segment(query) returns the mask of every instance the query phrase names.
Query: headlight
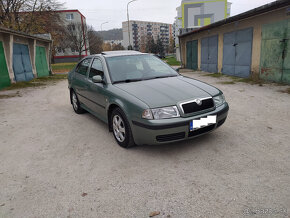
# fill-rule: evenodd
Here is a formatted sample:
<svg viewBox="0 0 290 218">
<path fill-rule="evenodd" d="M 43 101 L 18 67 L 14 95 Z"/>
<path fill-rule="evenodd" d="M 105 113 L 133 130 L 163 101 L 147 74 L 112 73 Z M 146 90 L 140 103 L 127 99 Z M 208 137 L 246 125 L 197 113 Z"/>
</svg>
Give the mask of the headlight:
<svg viewBox="0 0 290 218">
<path fill-rule="evenodd" d="M 147 119 L 157 119 L 155 120 L 164 119 L 180 117 L 179 111 L 178 110 L 176 106 L 172 106 L 170 107 L 159 108 L 153 109 L 147 109 L 143 112 L 142 117 L 142 118 Z"/>
<path fill-rule="evenodd" d="M 225 103 L 225 98 L 223 94 L 221 94 L 221 95 L 213 97 L 216 107 L 218 107 Z"/>
</svg>

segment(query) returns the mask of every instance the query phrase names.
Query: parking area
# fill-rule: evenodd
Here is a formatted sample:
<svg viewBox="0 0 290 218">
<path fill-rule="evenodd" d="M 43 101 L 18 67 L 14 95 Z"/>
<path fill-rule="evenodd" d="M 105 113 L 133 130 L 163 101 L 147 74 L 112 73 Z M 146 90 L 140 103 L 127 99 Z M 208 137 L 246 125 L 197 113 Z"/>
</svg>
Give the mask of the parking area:
<svg viewBox="0 0 290 218">
<path fill-rule="evenodd" d="M 156 211 L 157 217 L 262 217 L 290 217 L 290 94 L 279 92 L 290 87 L 271 84 L 261 86 L 238 82 L 232 85 L 227 78 L 214 78 L 199 72 L 189 72 L 183 74 L 216 86 L 223 91 L 230 106 L 229 116 L 225 124 L 215 132 L 184 142 L 151 146 L 138 146 L 128 150 L 119 147 L 105 124 L 88 113 L 81 115 L 75 114 L 70 104 L 66 80 L 46 87 L 0 92 L 0 95 L 15 96 L 0 99 L 0 217 L 149 217 L 150 213 Z"/>
</svg>

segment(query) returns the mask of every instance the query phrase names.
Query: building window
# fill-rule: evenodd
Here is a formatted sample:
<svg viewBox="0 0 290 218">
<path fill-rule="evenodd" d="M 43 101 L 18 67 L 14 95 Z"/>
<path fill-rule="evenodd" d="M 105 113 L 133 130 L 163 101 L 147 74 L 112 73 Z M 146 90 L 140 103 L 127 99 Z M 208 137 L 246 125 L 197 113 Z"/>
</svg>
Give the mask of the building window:
<svg viewBox="0 0 290 218">
<path fill-rule="evenodd" d="M 66 14 L 66 19 L 69 20 L 73 20 L 74 18 L 73 14 Z"/>
</svg>

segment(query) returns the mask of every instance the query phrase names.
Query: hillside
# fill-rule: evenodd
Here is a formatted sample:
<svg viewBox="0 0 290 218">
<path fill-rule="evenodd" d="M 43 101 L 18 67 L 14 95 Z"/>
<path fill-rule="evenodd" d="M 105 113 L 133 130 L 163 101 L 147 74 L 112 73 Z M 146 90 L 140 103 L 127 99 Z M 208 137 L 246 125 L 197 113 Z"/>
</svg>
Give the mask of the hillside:
<svg viewBox="0 0 290 218">
<path fill-rule="evenodd" d="M 123 35 L 121 27 L 120 29 L 113 29 L 105 31 L 97 31 L 97 32 L 103 39 L 104 40 L 121 40 L 123 39 Z"/>
</svg>

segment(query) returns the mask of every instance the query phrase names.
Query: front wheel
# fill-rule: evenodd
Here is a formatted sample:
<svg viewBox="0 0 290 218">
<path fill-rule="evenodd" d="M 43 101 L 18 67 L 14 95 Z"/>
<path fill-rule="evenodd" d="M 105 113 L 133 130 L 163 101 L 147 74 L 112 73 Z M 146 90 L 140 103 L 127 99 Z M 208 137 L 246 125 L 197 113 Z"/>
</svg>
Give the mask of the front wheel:
<svg viewBox="0 0 290 218">
<path fill-rule="evenodd" d="M 72 91 L 71 94 L 71 102 L 74 110 L 77 114 L 81 114 L 84 113 L 84 108 L 83 110 L 80 106 L 80 103 L 76 94 L 75 91 Z"/>
<path fill-rule="evenodd" d="M 128 148 L 133 146 L 135 145 L 134 142 L 130 126 L 128 121 L 124 113 L 120 108 L 116 108 L 112 113 L 111 117 L 111 121 L 113 132 L 114 137 L 119 145 L 124 148 Z"/>
</svg>

